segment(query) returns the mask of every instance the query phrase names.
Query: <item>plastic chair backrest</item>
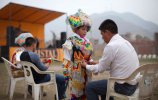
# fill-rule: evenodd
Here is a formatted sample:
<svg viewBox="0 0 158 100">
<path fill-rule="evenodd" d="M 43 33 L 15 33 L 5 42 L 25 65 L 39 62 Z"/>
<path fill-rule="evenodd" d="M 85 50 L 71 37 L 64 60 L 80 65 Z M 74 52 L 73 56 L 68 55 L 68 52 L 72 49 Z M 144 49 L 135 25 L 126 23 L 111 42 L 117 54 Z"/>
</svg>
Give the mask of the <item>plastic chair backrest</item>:
<svg viewBox="0 0 158 100">
<path fill-rule="evenodd" d="M 12 65 L 13 67 L 17 67 L 15 65 L 3 57 L 1 57 L 3 60 L 5 64 L 9 77 L 13 78 L 12 71 L 11 72 L 12 68 L 11 70 Z"/>
<path fill-rule="evenodd" d="M 140 82 L 139 83 L 139 97 L 142 98 L 152 98 L 155 88 L 154 86 L 155 82 L 157 85 L 156 81 L 158 78 L 158 64 L 147 64 L 142 66 L 143 68 L 141 69 L 144 69 L 143 73 L 140 73 L 144 75 L 143 76 Z"/>
<path fill-rule="evenodd" d="M 31 68 L 33 68 L 37 73 L 40 72 L 38 68 L 32 63 L 25 61 L 20 61 L 20 65 L 21 64 L 24 71 L 25 79 L 28 83 L 35 84 L 34 77 L 33 79 L 33 74 Z"/>
<path fill-rule="evenodd" d="M 137 74 L 141 73 L 139 74 L 143 75 L 143 79 L 146 75 L 147 74 L 149 73 L 156 74 L 158 70 L 158 64 L 146 64 L 144 65 L 143 65 L 138 68 L 127 78 L 125 79 L 127 80 L 131 80 L 135 78 Z"/>
<path fill-rule="evenodd" d="M 135 72 L 132 73 L 131 76 L 130 76 L 126 79 L 127 81 L 130 80 L 134 79 L 138 73 L 140 73 L 142 77 L 141 78 L 139 81 L 139 96 L 140 98 L 144 98 L 148 97 L 152 95 L 154 90 L 154 85 L 155 81 L 154 80 L 158 78 L 158 64 L 147 64 L 143 65 L 137 69 L 136 68 Z"/>
<path fill-rule="evenodd" d="M 119 97 L 128 98 L 135 98 L 136 100 L 140 98 L 142 99 L 143 98 L 151 98 L 152 94 L 153 96 L 154 87 L 153 87 L 155 82 L 154 80 L 158 78 L 158 64 L 147 64 L 143 65 L 136 69 L 128 78 L 122 79 L 110 77 L 109 80 L 108 85 L 107 89 L 108 87 L 107 94 L 107 98 L 109 98 L 109 96 L 114 96 L 114 95 Z M 135 92 L 134 94 L 133 95 L 129 96 L 119 94 L 114 91 L 114 83 L 112 86 L 111 82 L 123 81 L 128 82 L 134 79 L 135 79 L 135 76 L 136 78 L 139 73 L 140 75 L 138 76 L 142 76 L 137 80 L 139 84 L 138 90 L 139 88 L 139 93 L 137 90 L 138 97 Z"/>
</svg>

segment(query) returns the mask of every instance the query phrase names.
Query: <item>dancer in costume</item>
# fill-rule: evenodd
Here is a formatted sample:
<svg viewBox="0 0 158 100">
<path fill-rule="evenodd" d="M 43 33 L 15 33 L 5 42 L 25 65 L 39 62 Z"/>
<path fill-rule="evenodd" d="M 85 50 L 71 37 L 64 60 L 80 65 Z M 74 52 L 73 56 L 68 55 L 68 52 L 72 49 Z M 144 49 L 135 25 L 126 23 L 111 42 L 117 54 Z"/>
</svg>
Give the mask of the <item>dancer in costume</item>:
<svg viewBox="0 0 158 100">
<path fill-rule="evenodd" d="M 91 80 L 92 74 L 89 72 L 88 72 L 80 66 L 81 62 L 84 61 L 88 62 L 91 60 L 92 50 L 93 50 L 91 42 L 85 37 L 88 31 L 90 30 L 91 26 L 91 21 L 87 15 L 79 10 L 76 14 L 72 15 L 69 16 L 67 20 L 71 27 L 74 33 L 73 36 L 69 37 L 63 45 L 64 57 L 63 65 L 64 67 L 64 72 L 65 80 L 68 82 L 70 79 L 71 87 L 70 85 L 71 100 L 84 100 L 86 99 L 85 94 L 85 86 L 87 82 Z"/>
</svg>

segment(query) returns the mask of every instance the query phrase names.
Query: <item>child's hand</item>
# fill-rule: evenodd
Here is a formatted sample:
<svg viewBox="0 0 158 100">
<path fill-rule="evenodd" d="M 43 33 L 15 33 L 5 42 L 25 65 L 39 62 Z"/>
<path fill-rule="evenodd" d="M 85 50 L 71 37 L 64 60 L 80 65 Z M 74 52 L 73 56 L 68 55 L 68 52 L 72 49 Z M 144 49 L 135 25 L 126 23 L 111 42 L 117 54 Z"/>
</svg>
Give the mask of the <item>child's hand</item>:
<svg viewBox="0 0 158 100">
<path fill-rule="evenodd" d="M 46 58 L 42 59 L 42 62 L 45 64 L 51 64 L 53 62 L 52 59 L 53 58 Z"/>
</svg>

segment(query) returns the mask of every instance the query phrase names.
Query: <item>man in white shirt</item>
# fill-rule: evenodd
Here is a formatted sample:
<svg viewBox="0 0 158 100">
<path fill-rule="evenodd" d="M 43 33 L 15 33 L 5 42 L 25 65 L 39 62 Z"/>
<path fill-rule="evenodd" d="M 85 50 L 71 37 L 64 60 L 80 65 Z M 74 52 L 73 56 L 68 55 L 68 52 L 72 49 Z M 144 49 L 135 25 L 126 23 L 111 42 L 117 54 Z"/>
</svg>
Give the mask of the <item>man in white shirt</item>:
<svg viewBox="0 0 158 100">
<path fill-rule="evenodd" d="M 100 25 L 99 29 L 101 32 L 101 33 L 103 39 L 107 44 L 104 49 L 103 54 L 101 58 L 97 64 L 94 64 L 94 61 L 92 65 L 89 65 L 85 62 L 84 61 L 81 65 L 89 71 L 94 72 L 92 73 L 97 73 L 105 71 L 107 68 L 110 72 L 110 76 L 113 77 L 121 78 L 125 78 L 131 75 L 139 66 L 139 62 L 136 51 L 130 43 L 119 35 L 118 33 L 118 29 L 116 24 L 113 20 L 107 19 Z M 90 82 L 87 84 L 86 91 L 87 100 L 99 100 L 98 95 L 101 95 L 101 100 L 105 100 L 106 96 L 107 84 L 107 80 L 98 80 L 100 81 L 96 81 Z M 121 94 L 128 95 L 132 95 L 135 91 L 138 85 L 136 81 L 134 80 L 129 81 L 131 82 L 126 82 L 120 81 L 115 83 L 115 91 Z M 112 96 L 109 100 L 113 100 Z"/>
</svg>

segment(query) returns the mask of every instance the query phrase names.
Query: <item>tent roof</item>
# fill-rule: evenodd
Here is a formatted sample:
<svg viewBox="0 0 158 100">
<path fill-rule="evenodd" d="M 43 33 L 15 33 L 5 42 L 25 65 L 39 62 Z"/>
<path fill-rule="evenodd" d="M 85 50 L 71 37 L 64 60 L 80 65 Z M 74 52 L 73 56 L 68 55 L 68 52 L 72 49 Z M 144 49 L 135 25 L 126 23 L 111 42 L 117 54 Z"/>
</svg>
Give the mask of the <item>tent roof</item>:
<svg viewBox="0 0 158 100">
<path fill-rule="evenodd" d="M 57 18 L 60 16 L 61 16 L 65 13 L 60 12 L 47 10 L 33 7 L 25 6 L 26 5 L 21 5 L 13 3 L 10 3 L 1 9 L 0 10 L 0 19 L 3 20 L 9 20 L 21 22 L 27 22 L 31 23 L 44 24 Z"/>
</svg>

